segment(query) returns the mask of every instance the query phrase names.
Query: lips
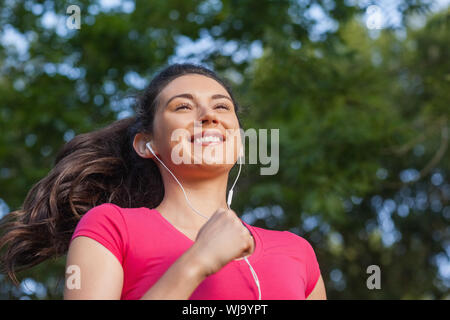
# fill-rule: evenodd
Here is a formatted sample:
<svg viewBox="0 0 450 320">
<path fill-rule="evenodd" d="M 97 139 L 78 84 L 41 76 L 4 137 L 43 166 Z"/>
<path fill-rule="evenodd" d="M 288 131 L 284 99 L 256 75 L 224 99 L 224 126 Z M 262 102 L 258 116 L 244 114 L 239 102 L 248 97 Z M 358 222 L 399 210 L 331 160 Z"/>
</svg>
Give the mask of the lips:
<svg viewBox="0 0 450 320">
<path fill-rule="evenodd" d="M 206 145 L 211 144 L 216 144 L 221 143 L 225 141 L 225 137 L 220 131 L 216 130 L 205 130 L 201 132 L 191 136 L 191 143 Z"/>
</svg>

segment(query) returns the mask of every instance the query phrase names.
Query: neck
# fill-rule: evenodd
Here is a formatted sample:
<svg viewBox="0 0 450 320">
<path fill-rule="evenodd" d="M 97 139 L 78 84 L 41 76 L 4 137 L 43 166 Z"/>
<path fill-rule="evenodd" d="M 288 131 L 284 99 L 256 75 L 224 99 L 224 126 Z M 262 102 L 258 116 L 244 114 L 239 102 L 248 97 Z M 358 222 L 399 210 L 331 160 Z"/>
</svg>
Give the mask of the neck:
<svg viewBox="0 0 450 320">
<path fill-rule="evenodd" d="M 196 209 L 203 217 L 198 214 L 191 208 L 187 202 L 184 194 L 178 183 L 174 179 L 163 167 L 161 172 L 165 190 L 163 200 L 156 209 L 164 216 L 168 218 L 178 226 L 189 229 L 200 229 L 213 214 L 220 208 L 227 208 L 226 198 L 228 175 L 228 171 L 214 177 L 190 179 L 182 179 L 177 176 L 177 178 L 185 190 L 188 199 L 192 207 Z"/>
</svg>

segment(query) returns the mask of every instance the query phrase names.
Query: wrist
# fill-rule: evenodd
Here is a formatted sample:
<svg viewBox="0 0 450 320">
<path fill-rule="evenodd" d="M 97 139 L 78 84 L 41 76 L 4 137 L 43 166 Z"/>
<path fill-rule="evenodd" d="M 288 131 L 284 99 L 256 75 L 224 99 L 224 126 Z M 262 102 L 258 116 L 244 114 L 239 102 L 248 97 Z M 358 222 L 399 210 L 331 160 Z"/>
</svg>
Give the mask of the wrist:
<svg viewBox="0 0 450 320">
<path fill-rule="evenodd" d="M 196 249 L 193 245 L 187 252 L 186 250 L 185 256 L 187 268 L 186 267 L 187 276 L 197 279 L 202 282 L 208 275 L 203 263 L 200 255 L 196 252 Z"/>
</svg>

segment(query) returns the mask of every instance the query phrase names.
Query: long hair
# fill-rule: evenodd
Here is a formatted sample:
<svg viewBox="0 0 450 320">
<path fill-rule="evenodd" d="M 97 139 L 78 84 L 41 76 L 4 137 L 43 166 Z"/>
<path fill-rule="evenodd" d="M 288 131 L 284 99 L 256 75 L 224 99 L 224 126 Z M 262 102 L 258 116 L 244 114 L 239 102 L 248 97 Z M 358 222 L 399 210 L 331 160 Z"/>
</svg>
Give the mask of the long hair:
<svg viewBox="0 0 450 320">
<path fill-rule="evenodd" d="M 221 84 L 231 96 L 237 113 L 238 106 L 229 85 L 212 71 L 202 66 L 187 63 L 167 66 L 155 76 L 146 88 L 137 96 L 134 106 L 135 116 L 117 121 L 102 129 L 78 135 L 64 145 L 56 156 L 54 166 L 46 177 L 37 182 L 29 191 L 21 208 L 6 215 L 1 222 L 0 250 L 5 250 L 0 259 L 0 269 L 17 285 L 16 273 L 36 265 L 50 258 L 55 258 L 66 254 L 72 234 L 82 215 L 92 208 L 103 203 L 113 203 L 121 207 L 145 207 L 154 208 L 162 201 L 164 194 L 163 182 L 158 168 L 153 160 L 140 157 L 135 151 L 132 145 L 135 135 L 139 132 L 153 135 L 153 121 L 158 102 L 158 95 L 168 83 L 180 76 L 188 74 L 199 74 L 212 78 Z"/>
</svg>

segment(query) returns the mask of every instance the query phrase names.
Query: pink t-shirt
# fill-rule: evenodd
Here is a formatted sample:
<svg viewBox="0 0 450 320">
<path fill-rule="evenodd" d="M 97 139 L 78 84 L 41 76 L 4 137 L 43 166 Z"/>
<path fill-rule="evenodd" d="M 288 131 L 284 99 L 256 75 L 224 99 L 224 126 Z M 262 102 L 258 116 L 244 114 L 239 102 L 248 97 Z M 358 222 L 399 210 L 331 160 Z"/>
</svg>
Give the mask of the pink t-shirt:
<svg viewBox="0 0 450 320">
<path fill-rule="evenodd" d="M 111 203 L 104 203 L 89 210 L 80 220 L 72 237 L 86 236 L 100 243 L 115 256 L 123 267 L 124 279 L 121 299 L 139 300 L 165 272 L 194 242 L 171 224 L 157 210 L 144 207 L 138 208 L 123 208 Z M 255 238 L 255 251 L 247 258 L 256 273 L 259 280 L 262 300 L 290 300 L 305 299 L 315 287 L 320 275 L 320 270 L 313 248 L 305 239 L 289 231 L 276 231 L 255 227 L 243 222 Z M 192 294 L 189 299 L 196 300 L 249 300 L 258 299 L 258 290 L 248 264 L 243 260 L 231 261 L 220 270 L 203 281 Z"/>
</svg>

